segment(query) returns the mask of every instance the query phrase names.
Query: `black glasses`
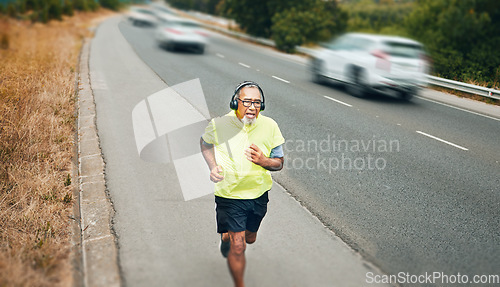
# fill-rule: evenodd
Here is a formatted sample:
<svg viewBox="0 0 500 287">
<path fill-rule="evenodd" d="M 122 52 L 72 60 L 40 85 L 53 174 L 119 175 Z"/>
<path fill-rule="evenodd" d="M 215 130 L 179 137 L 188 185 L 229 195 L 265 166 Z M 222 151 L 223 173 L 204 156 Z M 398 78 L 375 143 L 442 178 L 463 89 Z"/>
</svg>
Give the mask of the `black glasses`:
<svg viewBox="0 0 500 287">
<path fill-rule="evenodd" d="M 259 99 L 259 101 L 255 101 L 245 100 L 237 99 L 240 101 L 241 101 L 244 107 L 249 107 L 253 104 L 255 108 L 260 108 L 262 103 Z"/>
</svg>

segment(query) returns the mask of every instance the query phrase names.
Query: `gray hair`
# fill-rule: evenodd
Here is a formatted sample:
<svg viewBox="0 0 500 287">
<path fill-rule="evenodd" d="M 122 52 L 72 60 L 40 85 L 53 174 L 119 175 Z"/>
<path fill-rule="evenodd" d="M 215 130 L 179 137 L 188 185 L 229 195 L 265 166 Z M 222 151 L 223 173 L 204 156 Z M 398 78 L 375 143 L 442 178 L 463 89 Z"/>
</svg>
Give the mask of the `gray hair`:
<svg viewBox="0 0 500 287">
<path fill-rule="evenodd" d="M 238 99 L 240 99 L 240 95 L 242 90 L 245 88 L 257 88 L 259 91 L 261 101 L 263 101 L 263 97 L 260 89 L 258 85 L 254 84 L 250 84 L 246 85 L 238 90 L 237 94 L 236 94 Z"/>
</svg>

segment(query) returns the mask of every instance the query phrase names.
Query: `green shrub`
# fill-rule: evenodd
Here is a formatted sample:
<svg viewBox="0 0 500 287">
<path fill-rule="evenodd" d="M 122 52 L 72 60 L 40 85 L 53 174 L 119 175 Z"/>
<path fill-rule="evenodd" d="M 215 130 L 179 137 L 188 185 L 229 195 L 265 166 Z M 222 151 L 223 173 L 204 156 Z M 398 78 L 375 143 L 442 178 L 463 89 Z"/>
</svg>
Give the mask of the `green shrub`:
<svg viewBox="0 0 500 287">
<path fill-rule="evenodd" d="M 348 27 L 348 31 L 379 33 L 384 33 L 381 31 L 385 31 L 388 33 L 392 33 L 396 32 L 398 34 L 404 33 L 404 29 L 400 29 L 403 26 L 405 17 L 411 13 L 415 4 L 411 2 L 403 3 L 396 3 L 388 1 L 384 1 L 387 3 L 375 3 L 374 1 L 366 0 L 355 4 L 344 4 L 344 8 L 349 14 Z"/>
<path fill-rule="evenodd" d="M 334 2 L 317 1 L 308 9 L 301 10 L 294 8 L 276 14 L 272 19 L 273 24 L 271 29 L 272 33 L 272 38 L 275 42 L 278 49 L 288 52 L 293 52 L 295 47 L 307 43 L 313 43 L 326 40 L 344 31 L 346 27 L 347 15 L 343 10 L 338 9 Z"/>
<path fill-rule="evenodd" d="M 292 9 L 276 14 L 273 18 L 272 34 L 272 38 L 275 42 L 277 48 L 286 52 L 290 53 L 295 50 L 295 46 L 302 45 L 306 40 L 305 34 L 307 27 L 303 24 L 310 21 L 309 13 L 305 12 L 297 12 L 293 7 Z"/>
<path fill-rule="evenodd" d="M 118 0 L 100 0 L 100 5 L 105 8 L 107 8 L 116 11 L 120 9 L 120 1 Z"/>
<path fill-rule="evenodd" d="M 97 11 L 95 10 L 99 9 L 99 3 L 97 1 L 93 0 L 88 0 L 88 6 L 91 11 Z"/>
<path fill-rule="evenodd" d="M 90 10 L 88 5 L 87 0 L 73 0 L 72 4 L 74 9 L 80 11 L 88 11 Z"/>
<path fill-rule="evenodd" d="M 10 17 L 16 17 L 18 13 L 17 12 L 15 5 L 16 4 L 10 3 L 7 6 L 7 15 Z"/>
<path fill-rule="evenodd" d="M 63 10 L 63 14 L 65 15 L 72 16 L 74 15 L 74 11 L 72 2 L 69 0 L 64 0 Z"/>
<path fill-rule="evenodd" d="M 500 45 L 500 7 L 495 0 L 419 0 L 414 10 L 405 21 L 405 26 L 409 34 L 426 45 L 434 61 L 434 70 L 440 76 L 461 81 L 477 81 L 484 82 L 488 85 L 497 85 L 500 81 L 498 70 L 500 66 L 500 54 L 497 49 Z"/>
<path fill-rule="evenodd" d="M 62 6 L 60 0 L 45 0 L 49 3 L 47 3 L 48 15 L 49 19 L 50 19 L 62 20 Z"/>
</svg>

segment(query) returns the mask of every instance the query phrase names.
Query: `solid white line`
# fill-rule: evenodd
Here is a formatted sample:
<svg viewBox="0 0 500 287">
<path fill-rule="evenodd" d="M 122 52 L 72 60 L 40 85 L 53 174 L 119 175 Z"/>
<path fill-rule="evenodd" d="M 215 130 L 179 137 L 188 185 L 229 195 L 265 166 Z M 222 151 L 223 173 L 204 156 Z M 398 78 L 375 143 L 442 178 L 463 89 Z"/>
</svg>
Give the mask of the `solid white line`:
<svg viewBox="0 0 500 287">
<path fill-rule="evenodd" d="M 216 56 L 221 58 L 225 58 L 225 56 L 221 54 L 217 53 L 216 52 Z"/>
<path fill-rule="evenodd" d="M 420 131 L 415 131 L 418 133 L 428 137 L 442 142 L 455 147 L 463 150 L 468 151 L 468 149 L 464 147 L 460 146 L 445 140 L 439 138 L 428 134 Z"/>
<path fill-rule="evenodd" d="M 250 66 L 240 62 L 238 64 L 244 67 L 249 68 L 250 68 Z"/>
<path fill-rule="evenodd" d="M 276 76 L 272 76 L 272 78 L 276 79 L 289 84 L 291 82 L 289 81 L 285 80 Z"/>
<path fill-rule="evenodd" d="M 500 121 L 500 119 L 498 118 L 497 118 L 483 114 L 469 110 L 461 108 L 447 104 L 437 101 L 436 101 L 419 96 L 416 97 L 423 100 L 424 100 L 442 105 L 448 107 L 456 109 L 462 111 L 477 115 L 491 119 L 498 121 Z"/>
<path fill-rule="evenodd" d="M 349 107 L 352 107 L 352 105 L 346 103 L 333 98 L 326 96 L 322 96 L 328 99 L 341 104 Z"/>
</svg>

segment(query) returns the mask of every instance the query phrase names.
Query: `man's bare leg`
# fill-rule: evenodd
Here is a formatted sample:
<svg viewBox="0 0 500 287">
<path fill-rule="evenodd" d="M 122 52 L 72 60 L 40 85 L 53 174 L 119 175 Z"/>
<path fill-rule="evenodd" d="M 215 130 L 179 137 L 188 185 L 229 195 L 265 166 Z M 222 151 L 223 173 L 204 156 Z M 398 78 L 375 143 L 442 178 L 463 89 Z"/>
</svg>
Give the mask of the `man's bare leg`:
<svg viewBox="0 0 500 287">
<path fill-rule="evenodd" d="M 226 233 L 222 233 L 222 238 L 221 236 L 222 241 L 226 242 L 230 241 L 229 235 L 226 231 Z"/>
<path fill-rule="evenodd" d="M 247 244 L 252 244 L 256 241 L 257 233 L 258 232 L 253 232 L 246 230 L 245 233 L 245 240 Z M 227 233 L 222 233 L 222 241 L 226 242 L 230 241 L 229 233 L 225 232 Z"/>
<path fill-rule="evenodd" d="M 245 240 L 247 244 L 253 244 L 256 240 L 257 236 L 257 232 L 253 232 L 246 230 L 245 233 Z"/>
<path fill-rule="evenodd" d="M 239 232 L 234 232 L 230 231 L 228 232 L 231 244 L 227 259 L 229 269 L 233 279 L 235 287 L 244 287 L 244 277 L 245 261 L 246 263 L 245 256 L 246 243 L 245 240 L 245 231 Z"/>
</svg>

